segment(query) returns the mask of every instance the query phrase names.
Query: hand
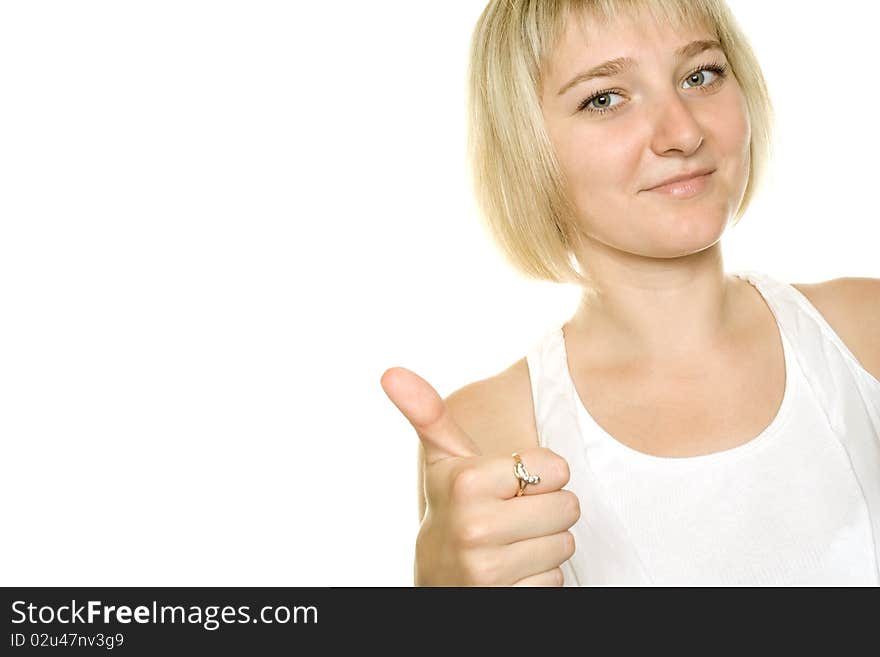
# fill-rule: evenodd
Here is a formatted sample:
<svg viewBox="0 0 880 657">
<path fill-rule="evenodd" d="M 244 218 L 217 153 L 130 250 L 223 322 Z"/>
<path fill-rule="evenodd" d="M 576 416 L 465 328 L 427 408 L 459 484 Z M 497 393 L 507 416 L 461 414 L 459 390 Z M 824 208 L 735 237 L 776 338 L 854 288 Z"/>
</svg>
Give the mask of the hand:
<svg viewBox="0 0 880 657">
<path fill-rule="evenodd" d="M 527 485 L 522 497 L 515 497 L 519 487 L 512 456 L 484 456 L 474 441 L 454 420 L 441 397 L 431 385 L 410 370 L 397 367 L 386 370 L 381 379 L 383 390 L 414 428 L 424 448 L 426 511 L 416 541 L 415 585 L 423 586 L 562 586 L 561 565 L 575 553 L 574 535 L 568 530 L 580 517 L 579 501 L 574 493 L 562 489 L 570 477 L 569 465 L 562 457 L 546 448 L 530 448 L 518 452 L 530 473 L 540 475 L 540 483 Z"/>
</svg>

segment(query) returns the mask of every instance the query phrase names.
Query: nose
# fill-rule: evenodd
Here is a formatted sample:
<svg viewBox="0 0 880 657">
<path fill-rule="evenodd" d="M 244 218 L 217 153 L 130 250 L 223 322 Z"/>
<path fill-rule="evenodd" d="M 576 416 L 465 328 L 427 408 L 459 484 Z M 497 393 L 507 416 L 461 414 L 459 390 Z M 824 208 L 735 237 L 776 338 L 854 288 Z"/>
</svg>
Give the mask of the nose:
<svg viewBox="0 0 880 657">
<path fill-rule="evenodd" d="M 688 103 L 688 100 L 675 93 L 669 93 L 658 99 L 655 110 L 651 113 L 654 117 L 651 148 L 657 155 L 665 155 L 673 150 L 685 155 L 690 155 L 700 147 L 704 139 L 704 130 Z"/>
</svg>

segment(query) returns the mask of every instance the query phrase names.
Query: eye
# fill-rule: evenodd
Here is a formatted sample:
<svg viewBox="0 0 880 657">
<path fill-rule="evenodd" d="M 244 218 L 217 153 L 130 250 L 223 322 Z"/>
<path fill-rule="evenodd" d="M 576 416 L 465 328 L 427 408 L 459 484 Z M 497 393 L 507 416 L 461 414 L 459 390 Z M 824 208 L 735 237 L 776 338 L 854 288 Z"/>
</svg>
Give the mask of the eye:
<svg viewBox="0 0 880 657">
<path fill-rule="evenodd" d="M 699 80 L 706 76 L 700 74 L 704 71 L 710 71 L 719 78 L 713 82 L 705 85 L 700 85 L 700 87 L 710 87 L 715 82 L 720 82 L 720 79 L 726 77 L 727 66 L 724 64 L 718 64 L 714 65 L 707 65 L 700 67 L 686 77 L 686 81 L 690 81 L 690 79 L 695 78 Z"/>
<path fill-rule="evenodd" d="M 610 96 L 616 96 L 621 95 L 613 90 L 604 90 L 597 93 L 582 102 L 577 111 L 586 111 L 590 113 L 603 114 L 615 110 L 619 105 L 610 106 Z M 601 99 L 604 109 L 593 109 L 589 107 L 590 104 Z"/>
<path fill-rule="evenodd" d="M 692 83 L 696 86 L 684 88 L 710 89 L 721 83 L 727 74 L 727 65 L 722 63 L 716 64 L 707 64 L 698 67 L 685 76 L 685 83 Z M 585 100 L 578 107 L 578 111 L 596 114 L 605 114 L 616 110 L 623 104 L 610 105 L 610 97 L 620 95 L 620 91 L 615 89 L 607 89 L 598 92 Z M 709 71 L 716 76 L 709 83 L 704 82 L 705 78 L 704 71 Z M 605 109 L 594 109 L 589 106 L 593 103 L 602 100 Z"/>
</svg>

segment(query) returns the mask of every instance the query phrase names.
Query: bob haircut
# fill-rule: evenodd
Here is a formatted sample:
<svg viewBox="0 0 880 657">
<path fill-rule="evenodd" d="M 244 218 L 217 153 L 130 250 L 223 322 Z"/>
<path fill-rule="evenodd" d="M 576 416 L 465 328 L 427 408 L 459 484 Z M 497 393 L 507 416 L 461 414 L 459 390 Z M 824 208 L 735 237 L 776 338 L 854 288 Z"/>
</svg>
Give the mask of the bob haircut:
<svg viewBox="0 0 880 657">
<path fill-rule="evenodd" d="M 566 195 L 563 176 L 544 124 L 540 101 L 542 75 L 570 17 L 580 20 L 583 27 L 591 20 L 602 25 L 622 14 L 631 16 L 644 9 L 655 21 L 679 27 L 707 26 L 721 44 L 746 100 L 751 130 L 749 179 L 732 225 L 739 223 L 761 183 L 772 152 L 774 111 L 760 66 L 747 40 L 723 0 L 491 0 L 479 18 L 472 34 L 467 79 L 467 155 L 477 207 L 491 238 L 509 263 L 527 278 L 580 285 L 590 290 L 594 288 L 577 256 L 581 234 L 576 209 Z"/>
</svg>

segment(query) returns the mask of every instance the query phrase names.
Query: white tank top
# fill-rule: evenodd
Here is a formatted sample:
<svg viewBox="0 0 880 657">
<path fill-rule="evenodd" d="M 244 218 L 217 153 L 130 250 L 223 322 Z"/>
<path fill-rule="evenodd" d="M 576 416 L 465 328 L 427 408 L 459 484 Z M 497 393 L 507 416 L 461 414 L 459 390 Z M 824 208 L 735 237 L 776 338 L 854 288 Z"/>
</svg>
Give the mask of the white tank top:
<svg viewBox="0 0 880 657">
<path fill-rule="evenodd" d="M 539 443 L 567 459 L 572 477 L 564 487 L 578 495 L 582 516 L 571 529 L 577 545 L 574 555 L 562 565 L 566 586 L 879 586 L 880 576 L 880 381 L 865 370 L 813 305 L 796 288 L 754 271 L 733 274 L 755 285 L 774 314 L 781 335 L 786 367 L 785 393 L 777 415 L 755 439 L 731 449 L 693 457 L 658 457 L 629 448 L 602 429 L 583 406 L 570 376 L 561 326 L 548 332 L 527 353 Z"/>
</svg>

